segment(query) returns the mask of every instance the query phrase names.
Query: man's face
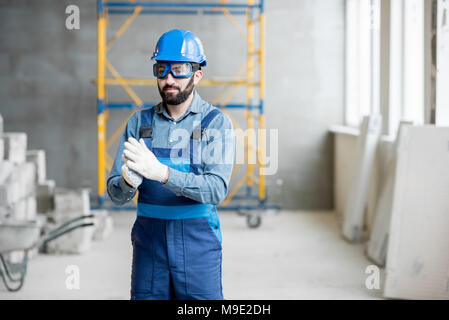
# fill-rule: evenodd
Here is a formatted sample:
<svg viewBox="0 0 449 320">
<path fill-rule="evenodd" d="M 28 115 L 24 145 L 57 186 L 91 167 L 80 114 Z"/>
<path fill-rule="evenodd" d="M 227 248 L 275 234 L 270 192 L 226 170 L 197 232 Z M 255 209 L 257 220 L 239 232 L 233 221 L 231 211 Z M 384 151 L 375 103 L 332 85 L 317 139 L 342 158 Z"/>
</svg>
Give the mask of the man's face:
<svg viewBox="0 0 449 320">
<path fill-rule="evenodd" d="M 193 91 L 195 84 L 195 73 L 192 74 L 190 78 L 174 78 L 171 73 L 167 73 L 169 74 L 164 78 L 157 78 L 158 89 L 162 99 L 166 104 L 173 105 L 178 105 L 182 103 L 187 100 Z"/>
</svg>

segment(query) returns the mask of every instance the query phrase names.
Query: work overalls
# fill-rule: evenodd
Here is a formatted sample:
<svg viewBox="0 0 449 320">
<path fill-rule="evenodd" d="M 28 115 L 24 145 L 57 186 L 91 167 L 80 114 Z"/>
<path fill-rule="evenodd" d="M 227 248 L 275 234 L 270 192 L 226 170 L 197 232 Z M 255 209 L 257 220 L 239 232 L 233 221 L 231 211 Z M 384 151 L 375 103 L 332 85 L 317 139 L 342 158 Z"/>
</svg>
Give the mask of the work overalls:
<svg viewBox="0 0 449 320">
<path fill-rule="evenodd" d="M 173 192 L 164 187 L 162 183 L 144 178 L 139 188 L 137 217 L 132 229 L 131 236 L 133 248 L 133 258 L 131 284 L 131 299 L 182 299 L 186 300 L 197 299 L 223 299 L 222 288 L 222 258 L 221 233 L 216 206 L 212 204 L 204 204 L 183 196 L 178 196 Z M 192 172 L 198 175 L 198 167 L 201 163 L 201 138 L 203 130 L 221 111 L 215 108 L 210 111 L 201 121 L 201 128 L 195 128 L 188 144 L 183 149 L 157 148 L 152 146 L 152 135 L 154 107 L 141 111 L 141 119 L 140 136 L 159 161 L 171 168 L 184 172 Z"/>
</svg>

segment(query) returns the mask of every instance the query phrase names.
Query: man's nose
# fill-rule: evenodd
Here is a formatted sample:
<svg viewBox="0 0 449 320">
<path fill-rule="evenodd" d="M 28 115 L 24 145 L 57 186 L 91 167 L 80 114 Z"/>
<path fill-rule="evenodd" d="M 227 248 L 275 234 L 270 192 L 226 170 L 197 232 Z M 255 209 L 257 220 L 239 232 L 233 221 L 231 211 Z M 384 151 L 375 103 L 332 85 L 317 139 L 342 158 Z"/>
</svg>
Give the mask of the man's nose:
<svg viewBox="0 0 449 320">
<path fill-rule="evenodd" d="M 172 85 L 176 83 L 175 79 L 172 75 L 171 72 L 169 72 L 166 78 L 166 82 L 168 85 Z"/>
</svg>

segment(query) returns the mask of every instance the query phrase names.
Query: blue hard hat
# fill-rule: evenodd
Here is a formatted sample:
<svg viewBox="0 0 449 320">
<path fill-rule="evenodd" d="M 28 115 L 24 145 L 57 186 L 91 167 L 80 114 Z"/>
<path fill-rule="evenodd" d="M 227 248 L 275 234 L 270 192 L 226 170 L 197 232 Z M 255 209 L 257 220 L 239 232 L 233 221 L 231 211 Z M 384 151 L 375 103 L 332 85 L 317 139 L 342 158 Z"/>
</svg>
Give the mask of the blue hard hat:
<svg viewBox="0 0 449 320">
<path fill-rule="evenodd" d="M 158 61 L 178 61 L 199 63 L 202 66 L 206 66 L 206 58 L 201 41 L 198 37 L 189 31 L 178 29 L 173 29 L 163 34 L 158 41 L 155 50 L 151 59 Z"/>
</svg>

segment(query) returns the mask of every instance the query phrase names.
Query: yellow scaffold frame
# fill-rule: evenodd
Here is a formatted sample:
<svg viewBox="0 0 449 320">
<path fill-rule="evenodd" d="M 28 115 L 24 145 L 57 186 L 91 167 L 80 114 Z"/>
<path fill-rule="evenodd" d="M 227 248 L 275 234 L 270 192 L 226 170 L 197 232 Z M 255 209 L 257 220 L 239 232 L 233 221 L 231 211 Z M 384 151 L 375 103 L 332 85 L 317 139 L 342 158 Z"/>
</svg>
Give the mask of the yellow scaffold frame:
<svg viewBox="0 0 449 320">
<path fill-rule="evenodd" d="M 265 130 L 264 108 L 265 86 L 265 35 L 264 2 L 260 0 L 256 4 L 254 0 L 249 0 L 244 4 L 227 3 L 227 0 L 222 0 L 218 3 L 154 3 L 130 1 L 126 2 L 108 2 L 101 0 L 97 0 L 98 8 L 98 62 L 97 93 L 98 113 L 97 117 L 98 133 L 98 197 L 101 207 L 105 198 L 107 171 L 111 170 L 113 160 L 106 152 L 120 136 L 126 126 L 129 117 L 136 109 L 153 105 L 144 103 L 132 88 L 134 86 L 156 86 L 156 79 L 123 78 L 106 57 L 107 53 L 139 14 L 199 14 L 224 15 L 238 31 L 247 42 L 247 58 L 245 62 L 235 74 L 232 80 L 202 80 L 200 86 L 223 86 L 212 102 L 230 117 L 235 129 L 240 128 L 235 120 L 225 109 L 230 108 L 244 108 L 248 131 L 244 137 L 236 136 L 245 147 L 245 161 L 248 160 L 247 170 L 235 185 L 221 205 L 221 209 L 240 210 L 262 209 L 272 207 L 266 204 L 266 187 L 265 176 L 259 172 L 265 167 L 265 139 L 260 139 L 257 146 L 255 142 L 255 122 L 258 121 L 258 129 Z M 131 113 L 114 133 L 107 139 L 106 132 L 106 125 L 109 109 L 124 108 L 132 109 Z M 109 85 L 120 85 L 127 93 L 133 102 L 128 104 L 107 102 L 106 88 Z M 110 14 L 131 14 L 108 42 L 106 35 L 108 20 Z M 246 86 L 246 104 L 230 104 L 229 101 L 240 86 Z M 230 200 L 239 198 L 244 199 L 250 198 L 257 201 L 257 205 L 233 206 L 229 205 Z M 246 15 L 246 31 L 240 24 L 235 15 Z M 236 164 L 232 173 L 233 178 L 243 165 Z M 259 26 L 259 47 L 256 48 L 256 26 Z M 239 190 L 246 184 L 246 195 L 238 195 Z M 258 103 L 254 103 L 255 89 L 259 90 Z M 254 186 L 258 186 L 258 194 L 253 196 L 252 191 Z M 259 66 L 258 79 L 254 76 Z M 113 77 L 106 76 L 107 69 Z"/>
</svg>

